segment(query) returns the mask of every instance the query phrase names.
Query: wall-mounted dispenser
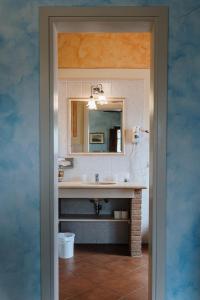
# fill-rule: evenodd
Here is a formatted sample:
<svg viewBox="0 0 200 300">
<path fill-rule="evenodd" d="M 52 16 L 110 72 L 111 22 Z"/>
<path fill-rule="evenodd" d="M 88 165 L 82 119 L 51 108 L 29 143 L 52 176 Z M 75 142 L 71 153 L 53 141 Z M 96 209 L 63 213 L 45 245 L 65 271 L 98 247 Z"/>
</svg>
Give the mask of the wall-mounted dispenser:
<svg viewBox="0 0 200 300">
<path fill-rule="evenodd" d="M 74 159 L 72 158 L 63 157 L 59 157 L 58 160 L 58 166 L 61 166 L 63 169 L 72 168 L 74 167 Z"/>
<path fill-rule="evenodd" d="M 65 169 L 69 168 L 73 168 L 73 158 L 71 158 L 59 157 L 58 160 L 58 181 L 61 182 L 64 180 L 65 170 Z"/>
</svg>

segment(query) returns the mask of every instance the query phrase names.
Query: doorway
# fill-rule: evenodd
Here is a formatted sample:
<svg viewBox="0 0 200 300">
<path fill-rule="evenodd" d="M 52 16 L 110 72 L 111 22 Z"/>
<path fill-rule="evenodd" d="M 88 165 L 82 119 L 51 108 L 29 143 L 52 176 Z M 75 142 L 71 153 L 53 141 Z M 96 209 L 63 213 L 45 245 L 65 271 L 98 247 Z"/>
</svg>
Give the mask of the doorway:
<svg viewBox="0 0 200 300">
<path fill-rule="evenodd" d="M 150 103 L 151 107 L 151 121 L 150 132 L 152 132 L 150 139 L 150 223 L 150 288 L 149 299 L 156 300 L 164 299 L 165 228 L 165 189 L 166 131 L 167 65 L 167 8 L 150 7 L 112 8 L 71 8 L 49 7 L 47 8 L 41 8 L 40 14 L 41 60 L 41 67 L 40 71 L 41 87 L 40 125 L 41 133 L 41 257 L 42 299 L 58 300 L 58 263 L 57 242 L 56 238 L 58 229 L 56 220 L 58 212 L 57 205 L 57 162 L 56 160 L 58 148 L 57 141 L 57 104 L 56 63 L 55 57 L 57 52 L 56 41 L 57 32 L 61 32 L 66 25 L 70 31 L 78 31 L 81 23 L 81 31 L 91 26 L 97 30 L 100 25 L 105 27 L 107 31 L 113 31 L 116 26 L 118 31 L 130 31 L 134 28 L 141 31 L 145 28 L 152 32 L 152 41 L 153 49 L 151 73 L 151 99 Z"/>
</svg>

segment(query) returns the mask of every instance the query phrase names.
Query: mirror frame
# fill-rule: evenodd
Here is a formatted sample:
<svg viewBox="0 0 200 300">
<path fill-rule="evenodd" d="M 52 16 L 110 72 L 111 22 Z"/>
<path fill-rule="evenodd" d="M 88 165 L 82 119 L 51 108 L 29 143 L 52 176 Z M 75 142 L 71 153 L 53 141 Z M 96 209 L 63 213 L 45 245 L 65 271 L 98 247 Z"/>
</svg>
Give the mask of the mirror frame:
<svg viewBox="0 0 200 300">
<path fill-rule="evenodd" d="M 72 152 L 71 149 L 71 103 L 76 100 L 79 101 L 84 101 L 84 102 L 88 101 L 88 98 L 86 97 L 69 97 L 71 98 L 67 98 L 67 113 L 68 117 L 67 132 L 67 151 L 68 155 L 73 156 L 86 156 L 103 155 L 107 156 L 114 155 L 120 156 L 118 155 L 125 155 L 125 126 L 124 128 L 125 122 L 125 114 L 124 110 L 125 106 L 125 97 L 109 97 L 107 98 L 108 102 L 114 100 L 121 101 L 122 103 L 122 152 Z"/>
</svg>

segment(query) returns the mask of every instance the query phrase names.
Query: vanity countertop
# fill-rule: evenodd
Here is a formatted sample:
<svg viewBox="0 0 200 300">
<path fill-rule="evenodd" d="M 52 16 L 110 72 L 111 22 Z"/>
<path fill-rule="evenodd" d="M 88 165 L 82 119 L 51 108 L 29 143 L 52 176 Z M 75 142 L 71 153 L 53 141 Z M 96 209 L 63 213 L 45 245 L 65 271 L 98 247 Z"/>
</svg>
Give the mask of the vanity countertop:
<svg viewBox="0 0 200 300">
<path fill-rule="evenodd" d="M 105 180 L 105 183 L 103 182 L 98 183 L 92 182 L 70 181 L 72 182 L 69 181 L 65 182 L 59 182 L 58 184 L 58 188 L 61 189 L 74 189 L 78 188 L 85 189 L 106 189 L 134 189 L 132 190 L 146 189 L 147 187 L 139 185 L 129 182 L 115 182 L 117 183 L 107 182 Z"/>
<path fill-rule="evenodd" d="M 97 216 L 93 214 L 63 214 L 60 218 L 60 222 L 118 222 L 128 222 L 128 225 L 131 256 L 141 256 L 142 243 L 141 236 L 141 221 L 142 217 L 141 213 L 142 199 L 142 190 L 147 188 L 145 186 L 130 182 L 123 182 L 101 181 L 98 183 L 92 182 L 70 181 L 66 182 L 58 182 L 58 196 L 59 200 L 63 201 L 64 199 L 77 200 L 92 199 L 95 204 L 100 202 L 95 202 L 102 199 L 106 200 L 111 199 L 122 199 L 129 202 L 129 216 L 124 219 L 123 218 L 115 219 L 111 213 L 111 215 Z M 59 204 L 60 210 L 62 205 Z M 80 205 L 80 201 L 78 205 Z"/>
</svg>

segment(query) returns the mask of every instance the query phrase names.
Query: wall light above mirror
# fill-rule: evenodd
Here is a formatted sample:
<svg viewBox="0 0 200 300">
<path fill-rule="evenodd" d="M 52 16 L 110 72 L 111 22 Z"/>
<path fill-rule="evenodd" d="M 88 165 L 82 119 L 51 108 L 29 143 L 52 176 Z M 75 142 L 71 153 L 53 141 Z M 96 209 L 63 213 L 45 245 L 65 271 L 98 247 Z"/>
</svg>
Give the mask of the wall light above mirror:
<svg viewBox="0 0 200 300">
<path fill-rule="evenodd" d="M 68 100 L 69 105 L 68 110 L 69 113 L 68 118 L 69 121 L 68 126 L 68 136 L 67 136 L 69 148 L 68 150 L 69 154 L 78 155 L 101 154 L 113 154 L 115 155 L 124 154 L 124 98 L 106 98 L 96 97 L 100 94 L 101 97 L 104 93 L 92 93 L 90 98 L 72 98 Z M 98 85 L 99 90 L 102 90 L 102 86 Z M 94 104 L 89 104 L 90 99 Z"/>
<path fill-rule="evenodd" d="M 104 105 L 102 104 L 107 104 L 108 101 L 107 100 L 106 96 L 105 96 L 102 84 L 101 83 L 96 85 L 91 85 L 91 94 L 89 100 L 88 98 L 88 102 L 87 106 L 89 109 L 90 110 L 97 110 L 97 104 Z"/>
</svg>

